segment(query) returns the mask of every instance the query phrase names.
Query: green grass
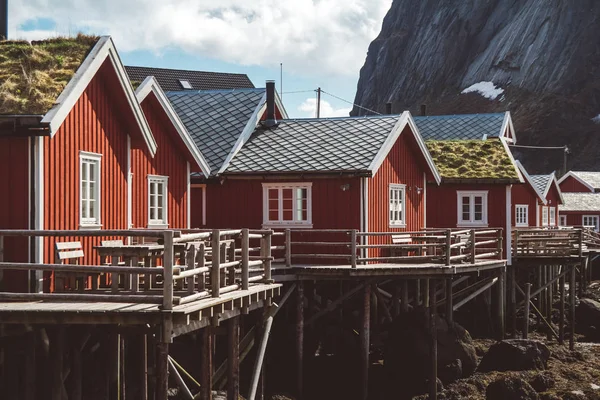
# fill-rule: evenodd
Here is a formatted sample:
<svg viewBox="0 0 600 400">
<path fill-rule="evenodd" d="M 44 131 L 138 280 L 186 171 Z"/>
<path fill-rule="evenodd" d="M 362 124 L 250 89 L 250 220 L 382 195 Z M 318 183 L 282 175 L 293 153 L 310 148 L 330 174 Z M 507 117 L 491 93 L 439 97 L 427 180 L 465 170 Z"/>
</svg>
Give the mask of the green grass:
<svg viewBox="0 0 600 400">
<path fill-rule="evenodd" d="M 518 176 L 509 156 L 501 142 L 495 139 L 487 140 L 426 141 L 426 145 L 442 177 L 446 179 L 518 179 Z"/>
<path fill-rule="evenodd" d="M 30 42 L 24 41 L 0 41 L 0 114 L 36 114 L 43 115 L 49 110 L 99 38 L 95 36 L 89 36 L 80 34 L 75 37 L 59 37 L 47 40 Z"/>
</svg>

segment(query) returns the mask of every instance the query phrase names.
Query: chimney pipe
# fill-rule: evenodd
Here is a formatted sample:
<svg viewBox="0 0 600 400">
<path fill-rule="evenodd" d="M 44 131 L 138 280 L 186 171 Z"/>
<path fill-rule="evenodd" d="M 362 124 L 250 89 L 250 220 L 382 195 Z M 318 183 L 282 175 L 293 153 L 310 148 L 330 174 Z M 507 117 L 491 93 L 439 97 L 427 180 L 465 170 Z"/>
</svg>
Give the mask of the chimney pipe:
<svg viewBox="0 0 600 400">
<path fill-rule="evenodd" d="M 388 115 L 391 115 L 392 113 L 392 104 L 393 103 L 390 102 L 386 103 L 385 113 Z"/>
<path fill-rule="evenodd" d="M 421 106 L 421 110 L 420 112 L 421 116 L 426 116 L 427 114 L 427 108 L 426 104 L 422 104 Z"/>
<path fill-rule="evenodd" d="M 267 110 L 266 108 L 267 116 L 264 125 L 269 128 L 276 126 L 277 122 L 275 116 L 275 82 L 272 80 L 266 80 L 266 100 Z"/>
<path fill-rule="evenodd" d="M 0 0 L 0 40 L 3 39 L 7 39 L 8 35 L 8 0 Z"/>
</svg>

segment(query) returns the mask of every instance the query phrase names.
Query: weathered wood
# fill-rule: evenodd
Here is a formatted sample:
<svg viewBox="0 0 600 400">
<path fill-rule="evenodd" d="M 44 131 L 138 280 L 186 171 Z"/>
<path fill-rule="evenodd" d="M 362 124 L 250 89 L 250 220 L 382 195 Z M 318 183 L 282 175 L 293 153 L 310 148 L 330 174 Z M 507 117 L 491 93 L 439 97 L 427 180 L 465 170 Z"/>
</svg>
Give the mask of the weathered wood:
<svg viewBox="0 0 600 400">
<path fill-rule="evenodd" d="M 28 333 L 23 336 L 23 344 L 25 345 L 24 364 L 24 372 L 23 393 L 22 400 L 35 400 L 37 384 L 36 383 L 36 332 L 34 331 Z M 77 397 L 74 393 L 73 399 L 78 400 L 82 400 L 81 396 Z M 4 359 L 4 365 L 7 369 L 9 365 L 6 359 Z M 42 357 L 37 357 L 38 363 Z M 42 382 L 42 379 L 38 380 Z"/>
<path fill-rule="evenodd" d="M 570 293 L 570 330 L 569 347 L 571 351 L 574 350 L 575 340 L 575 314 L 576 292 L 576 266 L 572 264 L 571 268 L 570 281 L 569 289 Z"/>
<path fill-rule="evenodd" d="M 212 327 L 208 326 L 201 331 L 201 378 L 200 382 L 201 386 L 200 395 L 200 400 L 212 400 L 213 372 L 213 349 L 214 333 Z"/>
<path fill-rule="evenodd" d="M 446 299 L 445 304 L 445 308 L 446 318 L 449 322 L 453 322 L 453 291 L 452 278 L 447 278 L 445 281 L 445 295 Z"/>
<path fill-rule="evenodd" d="M 228 356 L 227 360 L 228 382 L 227 400 L 238 400 L 240 392 L 240 384 L 239 380 L 240 376 L 240 346 L 239 339 L 240 331 L 239 316 L 230 319 L 227 321 L 228 333 Z"/>
<path fill-rule="evenodd" d="M 524 305 L 525 303 L 524 310 L 523 334 L 523 339 L 528 339 L 529 327 L 529 322 L 531 291 L 531 285 L 530 283 L 526 283 L 525 287 L 525 291 L 524 298 L 525 296 Z"/>
<path fill-rule="evenodd" d="M 220 230 L 215 228 L 212 232 L 211 256 L 212 260 L 211 281 L 211 289 L 212 297 L 219 297 L 220 293 Z"/>
<path fill-rule="evenodd" d="M 565 282 L 566 281 L 565 276 L 561 274 L 559 285 L 559 292 L 560 296 L 559 305 L 559 344 L 564 344 L 565 324 L 565 299 L 566 295 L 565 291 L 566 287 Z"/>
<path fill-rule="evenodd" d="M 429 388 L 429 400 L 437 400 L 437 339 L 436 316 L 436 297 L 435 282 L 433 279 L 429 286 L 429 305 L 428 309 L 429 313 L 429 322 L 430 344 L 430 365 Z"/>
<path fill-rule="evenodd" d="M 168 372 L 169 358 L 168 354 L 169 350 L 169 344 L 164 342 L 163 340 L 156 342 L 156 400 L 168 400 Z"/>
<path fill-rule="evenodd" d="M 265 282 L 270 283 L 272 282 L 271 270 L 272 258 L 271 260 L 272 255 L 271 251 L 272 241 L 272 235 L 273 234 L 269 233 L 264 236 L 265 254 L 264 252 L 265 257 L 264 264 L 264 275 Z"/>
<path fill-rule="evenodd" d="M 241 275 L 242 286 L 242 290 L 247 290 L 249 285 L 249 261 L 250 263 L 249 254 L 249 234 L 248 229 L 242 229 L 241 248 L 242 252 L 241 254 L 242 260 L 241 258 L 242 277 Z"/>
<path fill-rule="evenodd" d="M 404 279 L 403 281 L 402 279 L 402 312 L 408 312 L 409 308 L 409 295 L 408 284 L 408 280 Z"/>
<path fill-rule="evenodd" d="M 499 340 L 503 340 L 505 336 L 505 302 L 504 298 L 505 294 L 505 283 L 506 269 L 502 268 L 499 274 L 498 279 L 498 284 L 496 289 L 497 299 L 497 322 L 498 336 Z"/>
<path fill-rule="evenodd" d="M 172 359 L 169 356 L 168 363 L 170 372 L 175 378 L 183 396 L 189 400 L 195 400 L 193 395 L 180 374 Z"/>
<path fill-rule="evenodd" d="M 22 293 L 0 292 L 0 301 L 67 301 L 92 303 L 99 302 L 136 303 L 159 304 L 163 303 L 163 296 L 159 295 L 141 295 L 101 294 L 62 293 Z"/>
<path fill-rule="evenodd" d="M 51 369 L 50 371 L 52 384 L 50 398 L 53 400 L 62 400 L 65 393 L 63 370 L 64 364 L 63 366 L 65 351 L 65 326 L 58 326 L 53 330 L 53 334 L 51 338 L 49 359 L 51 364 Z"/>
<path fill-rule="evenodd" d="M 303 281 L 299 281 L 296 290 L 296 395 L 299 400 L 303 399 L 303 388 L 304 380 L 303 376 L 304 362 L 304 317 L 304 285 Z"/>
<path fill-rule="evenodd" d="M 351 231 L 350 246 L 351 255 L 350 262 L 352 267 L 356 269 L 357 263 L 357 231 L 358 230 L 354 229 Z M 368 255 L 368 250 L 367 253 Z"/>
<path fill-rule="evenodd" d="M 361 314 L 362 324 L 359 334 L 360 334 L 360 399 L 364 400 L 368 399 L 369 374 L 370 360 L 370 325 L 371 317 L 370 313 L 371 309 L 371 285 L 369 284 L 364 286 L 363 297 L 363 305 Z"/>
<path fill-rule="evenodd" d="M 271 314 L 265 321 L 261 339 L 258 350 L 251 379 L 249 395 L 248 396 L 248 400 L 256 400 L 260 377 L 263 368 L 264 360 L 265 355 L 272 325 L 273 321 L 273 317 Z M 297 399 L 301 400 L 301 397 L 297 397 Z"/>
<path fill-rule="evenodd" d="M 164 270 L 163 277 L 163 302 L 162 304 L 163 310 L 172 310 L 173 304 L 173 277 L 174 255 L 175 257 L 173 244 L 174 232 L 170 230 L 164 231 L 164 247 L 163 266 Z M 165 369 L 167 368 L 165 360 Z"/>
<path fill-rule="evenodd" d="M 286 267 L 291 267 L 291 257 L 292 251 L 291 230 L 286 228 L 285 233 L 285 263 Z"/>
<path fill-rule="evenodd" d="M 77 335 L 75 329 L 71 327 L 70 344 L 71 366 L 69 376 L 70 385 L 69 386 L 68 400 L 83 400 L 83 395 L 82 380 L 83 376 L 82 371 L 83 367 L 82 352 L 82 348 L 80 335 Z"/>
<path fill-rule="evenodd" d="M 332 302 L 329 303 L 327 307 L 318 312 L 313 315 L 304 323 L 308 326 L 312 325 L 317 320 L 328 313 L 334 310 L 339 306 L 345 301 L 356 294 L 361 291 L 364 286 L 373 283 L 373 279 L 360 284 L 348 291 L 343 295 L 338 298 Z"/>
<path fill-rule="evenodd" d="M 453 310 L 455 311 L 474 298 L 487 290 L 493 286 L 498 280 L 498 278 L 492 278 L 488 283 L 476 290 L 468 296 L 457 303 L 453 306 Z"/>
<path fill-rule="evenodd" d="M 508 266 L 510 275 L 510 306 L 511 328 L 511 333 L 513 338 L 516 338 L 517 332 L 517 317 L 516 312 L 517 314 L 516 289 L 516 265 Z"/>
</svg>

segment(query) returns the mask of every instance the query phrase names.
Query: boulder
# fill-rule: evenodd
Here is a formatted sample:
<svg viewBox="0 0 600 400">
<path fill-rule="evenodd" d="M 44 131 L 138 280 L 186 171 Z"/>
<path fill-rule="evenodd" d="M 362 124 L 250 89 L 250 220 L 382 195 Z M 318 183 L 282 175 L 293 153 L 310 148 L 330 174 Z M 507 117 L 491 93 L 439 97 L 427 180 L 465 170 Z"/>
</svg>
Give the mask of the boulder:
<svg viewBox="0 0 600 400">
<path fill-rule="evenodd" d="M 577 325 L 581 333 L 585 334 L 587 339 L 593 341 L 600 341 L 600 302 L 587 298 L 582 298 L 579 303 L 576 310 L 576 319 Z"/>
<path fill-rule="evenodd" d="M 526 339 L 512 339 L 500 341 L 492 345 L 479 364 L 478 371 L 482 372 L 497 371 L 518 371 L 535 369 L 540 370 L 546 369 L 547 362 L 550 356 L 550 351 L 546 345 L 539 341 Z"/>
<path fill-rule="evenodd" d="M 494 381 L 489 384 L 486 390 L 486 400 L 538 400 L 539 398 L 537 392 L 533 389 L 529 383 L 520 378 L 512 376 L 505 376 Z"/>
<path fill-rule="evenodd" d="M 556 382 L 554 378 L 549 371 L 546 371 L 535 375 L 528 380 L 529 384 L 539 393 L 547 391 L 549 389 L 553 388 Z"/>
</svg>

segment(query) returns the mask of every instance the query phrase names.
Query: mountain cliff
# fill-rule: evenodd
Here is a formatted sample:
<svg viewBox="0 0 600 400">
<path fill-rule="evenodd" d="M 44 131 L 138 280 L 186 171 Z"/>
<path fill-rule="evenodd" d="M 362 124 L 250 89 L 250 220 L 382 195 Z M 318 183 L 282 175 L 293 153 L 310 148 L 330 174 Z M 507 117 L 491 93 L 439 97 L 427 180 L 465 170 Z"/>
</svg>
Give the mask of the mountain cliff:
<svg viewBox="0 0 600 400">
<path fill-rule="evenodd" d="M 355 104 L 384 113 L 386 103 L 392 102 L 393 113 L 408 109 L 417 114 L 421 104 L 426 104 L 428 115 L 511 111 L 520 145 L 568 146 L 571 152 L 568 168 L 600 170 L 600 19 L 600 0 L 395 0 L 384 20 L 380 34 L 370 45 L 365 63 L 361 70 Z M 533 173 L 562 168 L 563 150 L 517 149 Z M 364 110 L 355 107 L 351 115 L 364 115 Z"/>
</svg>

